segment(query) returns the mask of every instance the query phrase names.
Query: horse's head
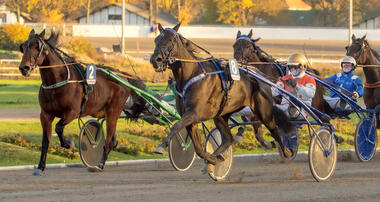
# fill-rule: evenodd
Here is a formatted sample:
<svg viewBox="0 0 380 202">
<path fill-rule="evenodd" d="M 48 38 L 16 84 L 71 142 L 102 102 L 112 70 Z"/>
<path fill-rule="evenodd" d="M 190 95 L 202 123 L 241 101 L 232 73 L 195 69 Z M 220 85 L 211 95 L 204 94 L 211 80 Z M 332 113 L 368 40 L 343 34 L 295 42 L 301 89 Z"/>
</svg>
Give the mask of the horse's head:
<svg viewBox="0 0 380 202">
<path fill-rule="evenodd" d="M 355 58 L 356 62 L 359 64 L 365 64 L 367 59 L 367 55 L 370 50 L 370 48 L 367 40 L 366 39 L 366 35 L 361 38 L 356 38 L 355 35 L 352 35 L 352 44 L 348 46 L 346 46 L 346 55 Z"/>
<path fill-rule="evenodd" d="M 234 50 L 234 57 L 237 61 L 242 62 L 249 62 L 254 61 L 256 55 L 258 51 L 257 46 L 254 44 L 261 39 L 260 38 L 254 39 L 250 38 L 252 37 L 252 29 L 251 29 L 248 35 L 242 35 L 239 29 L 236 38 L 236 40 L 233 46 Z"/>
<path fill-rule="evenodd" d="M 55 47 L 56 44 L 58 39 L 58 34 L 56 34 L 52 33 L 49 39 L 45 40 L 45 30 L 44 30 L 39 34 L 35 34 L 34 28 L 30 33 L 28 38 L 25 42 L 20 45 L 20 50 L 23 54 L 21 62 L 19 66 L 19 69 L 23 76 L 27 77 L 29 76 L 31 71 L 35 69 L 38 66 L 42 65 L 46 58 L 49 53 L 50 46 L 51 47 Z"/>
<path fill-rule="evenodd" d="M 178 24 L 172 28 L 168 28 L 164 29 L 161 25 L 162 24 L 158 24 L 158 26 L 160 33 L 155 39 L 154 41 L 155 43 L 155 47 L 154 52 L 151 57 L 150 61 L 156 71 L 159 72 L 165 71 L 168 65 L 172 63 L 171 59 L 174 57 L 177 57 L 178 50 L 178 46 L 177 45 L 180 39 L 178 33 L 177 33 L 181 23 Z"/>
</svg>

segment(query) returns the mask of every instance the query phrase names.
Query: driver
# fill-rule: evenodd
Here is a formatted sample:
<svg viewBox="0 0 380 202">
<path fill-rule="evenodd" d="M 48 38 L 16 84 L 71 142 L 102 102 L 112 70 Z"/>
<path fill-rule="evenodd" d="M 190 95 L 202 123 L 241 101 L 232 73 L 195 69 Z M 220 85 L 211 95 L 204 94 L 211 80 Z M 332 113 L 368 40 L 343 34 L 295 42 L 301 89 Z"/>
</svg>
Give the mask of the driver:
<svg viewBox="0 0 380 202">
<path fill-rule="evenodd" d="M 330 77 L 326 78 L 326 80 L 334 84 L 343 88 L 352 93 L 352 95 L 346 94 L 347 96 L 352 97 L 355 102 L 358 98 L 363 96 L 363 83 L 361 79 L 353 73 L 357 65 L 355 59 L 350 56 L 346 56 L 341 60 L 340 64 L 342 71 L 341 73 L 338 73 Z M 329 105 L 333 110 L 337 109 L 344 110 L 351 110 L 350 106 L 345 103 L 337 94 L 332 91 L 331 90 L 329 96 L 324 98 Z"/>
<path fill-rule="evenodd" d="M 276 84 L 279 88 L 284 89 L 291 92 L 304 102 L 310 106 L 316 91 L 316 83 L 314 79 L 310 76 L 305 73 L 308 66 L 308 62 L 305 56 L 301 54 L 296 53 L 289 56 L 288 60 L 287 67 L 290 73 L 279 80 Z M 283 110 L 287 114 L 289 118 L 296 119 L 303 119 L 307 115 L 304 110 L 294 106 L 289 103 L 288 99 L 282 98 L 280 104 L 276 104 L 276 106 Z M 279 91 L 272 87 L 272 95 L 275 97 L 281 96 L 280 95 Z M 299 112 L 301 111 L 304 116 L 302 116 Z"/>
</svg>

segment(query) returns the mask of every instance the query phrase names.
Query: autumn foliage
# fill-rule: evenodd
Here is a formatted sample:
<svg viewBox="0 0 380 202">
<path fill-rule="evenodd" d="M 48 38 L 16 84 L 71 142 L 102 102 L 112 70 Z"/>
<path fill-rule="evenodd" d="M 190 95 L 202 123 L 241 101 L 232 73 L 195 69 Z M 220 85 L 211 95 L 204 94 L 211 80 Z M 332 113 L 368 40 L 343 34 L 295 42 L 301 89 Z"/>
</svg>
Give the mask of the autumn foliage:
<svg viewBox="0 0 380 202">
<path fill-rule="evenodd" d="M 19 48 L 19 44 L 27 40 L 28 37 L 30 32 L 30 28 L 17 24 L 9 24 L 11 25 L 6 25 L 0 28 L 0 49 L 13 50 L 18 50 Z"/>
</svg>

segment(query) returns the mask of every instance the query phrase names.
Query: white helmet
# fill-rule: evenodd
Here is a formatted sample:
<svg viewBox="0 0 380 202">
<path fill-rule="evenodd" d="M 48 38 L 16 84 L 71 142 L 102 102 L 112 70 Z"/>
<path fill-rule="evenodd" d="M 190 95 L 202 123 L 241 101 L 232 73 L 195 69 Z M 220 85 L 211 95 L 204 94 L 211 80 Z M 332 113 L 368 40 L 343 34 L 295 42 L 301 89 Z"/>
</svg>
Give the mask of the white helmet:
<svg viewBox="0 0 380 202">
<path fill-rule="evenodd" d="M 343 68 L 342 64 L 345 63 L 351 63 L 353 67 L 353 69 L 355 69 L 357 65 L 356 61 L 353 57 L 349 56 L 345 56 L 341 61 L 340 64 L 341 68 Z"/>
</svg>

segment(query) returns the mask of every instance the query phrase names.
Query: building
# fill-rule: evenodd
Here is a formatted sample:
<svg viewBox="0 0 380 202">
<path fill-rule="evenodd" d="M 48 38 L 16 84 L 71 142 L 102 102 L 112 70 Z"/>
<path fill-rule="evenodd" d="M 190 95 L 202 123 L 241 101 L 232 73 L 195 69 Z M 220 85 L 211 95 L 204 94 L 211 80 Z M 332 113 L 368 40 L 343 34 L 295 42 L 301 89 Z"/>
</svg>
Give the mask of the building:
<svg viewBox="0 0 380 202">
<path fill-rule="evenodd" d="M 353 27 L 355 28 L 364 29 L 380 29 L 380 16 L 377 16 L 373 17 L 366 19 L 362 22 L 354 25 Z"/>
<path fill-rule="evenodd" d="M 16 13 L 15 13 L 8 8 L 5 4 L 0 4 L 0 24 L 13 24 L 17 23 L 17 17 Z M 25 18 L 21 17 L 20 22 L 22 24 L 24 23 L 24 19 Z"/>
<path fill-rule="evenodd" d="M 122 5 L 114 3 L 116 4 L 111 4 L 101 8 L 95 10 L 90 13 L 89 24 L 121 24 L 122 16 Z M 125 24 L 132 25 L 149 25 L 149 10 L 143 9 L 138 5 L 132 4 L 126 4 L 125 17 Z M 174 24 L 178 21 L 174 17 L 167 13 L 160 12 L 157 18 L 157 21 L 165 25 Z M 86 24 L 86 15 L 77 18 L 80 24 Z"/>
</svg>

